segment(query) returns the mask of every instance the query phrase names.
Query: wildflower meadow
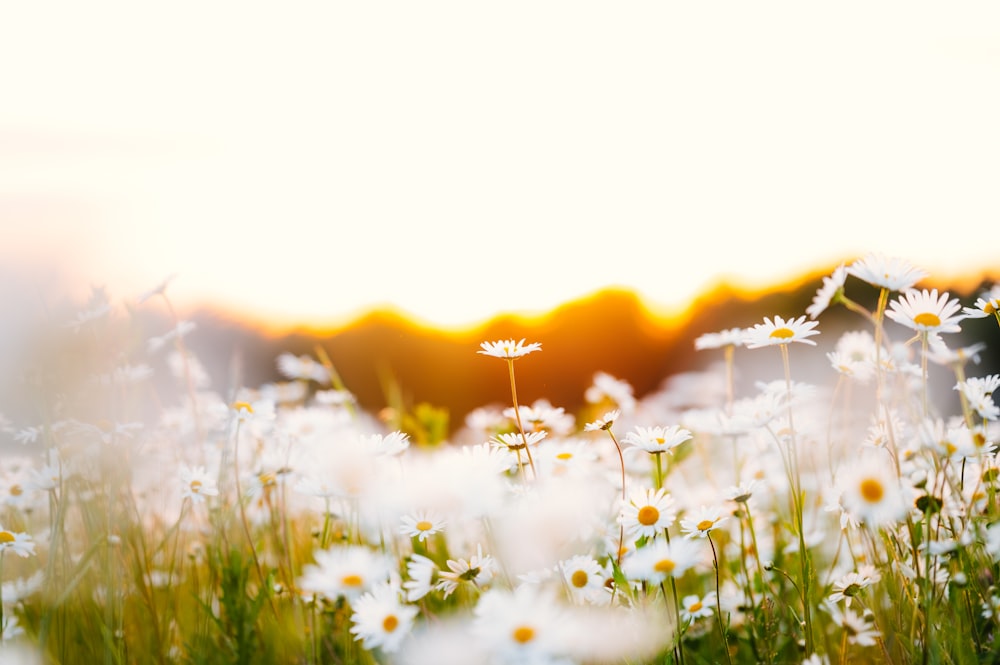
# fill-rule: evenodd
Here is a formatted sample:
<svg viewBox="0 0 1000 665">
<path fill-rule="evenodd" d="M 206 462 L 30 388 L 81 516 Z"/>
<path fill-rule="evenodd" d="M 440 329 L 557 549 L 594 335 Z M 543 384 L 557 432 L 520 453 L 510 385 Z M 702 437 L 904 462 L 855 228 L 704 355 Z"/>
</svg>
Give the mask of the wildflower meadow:
<svg viewBox="0 0 1000 665">
<path fill-rule="evenodd" d="M 121 304 L 99 291 L 76 315 L 38 334 L 39 348 L 58 349 L 78 362 L 51 362 L 22 378 L 32 415 L 0 419 L 6 446 L 0 467 L 0 664 L 398 663 L 402 665 L 672 663 L 1000 663 L 1000 528 L 997 375 L 978 371 L 985 344 L 954 342 L 970 319 L 994 319 L 1000 344 L 1000 286 L 969 302 L 918 285 L 930 275 L 905 260 L 871 253 L 831 272 L 805 312 L 761 312 L 757 323 L 701 335 L 690 352 L 704 356 L 706 370 L 665 377 L 660 390 L 638 398 L 627 381 L 598 372 L 578 413 L 543 400 L 520 403 L 518 368 L 545 351 L 545 340 L 486 340 L 468 352 L 468 363 L 491 363 L 510 400 L 474 410 L 452 434 L 427 437 L 361 407 L 323 350 L 274 358 L 283 381 L 259 386 L 216 386 L 187 343 L 198 330 L 174 314 L 168 282 Z M 172 318 L 167 330 L 143 331 L 134 314 L 153 307 Z M 836 307 L 857 325 L 828 334 L 822 323 Z M 861 287 L 879 293 L 873 308 L 851 297 Z M 747 377 L 744 367 L 772 367 L 766 378 Z M 175 387 L 173 400 L 159 393 L 164 381 Z"/>
</svg>

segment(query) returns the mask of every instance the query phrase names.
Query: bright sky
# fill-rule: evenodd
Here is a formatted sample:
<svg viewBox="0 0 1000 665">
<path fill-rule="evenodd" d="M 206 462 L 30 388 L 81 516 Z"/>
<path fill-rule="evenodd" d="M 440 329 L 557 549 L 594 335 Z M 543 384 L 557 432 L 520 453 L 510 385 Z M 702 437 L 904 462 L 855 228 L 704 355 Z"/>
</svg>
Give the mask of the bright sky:
<svg viewBox="0 0 1000 665">
<path fill-rule="evenodd" d="M 476 322 L 498 311 L 538 311 L 606 286 L 633 287 L 656 304 L 672 308 L 722 279 L 758 288 L 869 250 L 901 256 L 941 277 L 996 265 L 1000 165 L 1000 2 L 609 2 L 565 1 L 445 2 L 28 2 L 0 0 L 0 258 L 9 266 L 49 269 L 82 295 L 99 283 L 117 297 L 130 298 L 177 272 L 170 292 L 182 307 L 210 302 L 279 323 L 335 323 L 374 305 L 391 304 L 433 323 L 454 325 Z"/>
</svg>

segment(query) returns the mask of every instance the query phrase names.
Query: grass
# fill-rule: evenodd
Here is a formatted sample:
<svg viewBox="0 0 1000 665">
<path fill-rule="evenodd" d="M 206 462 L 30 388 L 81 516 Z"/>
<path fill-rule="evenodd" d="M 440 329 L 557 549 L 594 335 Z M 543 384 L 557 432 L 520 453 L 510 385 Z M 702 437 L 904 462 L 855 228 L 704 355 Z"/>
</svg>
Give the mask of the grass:
<svg viewBox="0 0 1000 665">
<path fill-rule="evenodd" d="M 516 369 L 541 348 L 507 339 L 470 350 L 469 362 L 497 363 L 497 380 L 511 385 L 510 405 L 484 405 L 447 441 L 447 407 L 394 408 L 396 430 L 356 405 L 325 354 L 277 359 L 287 383 L 218 391 L 184 343 L 191 327 L 175 319 L 174 328 L 150 339 L 136 326 L 134 307 L 171 306 L 163 286 L 146 302 L 119 309 L 98 294 L 70 323 L 39 335 L 47 361 L 31 376 L 36 419 L 4 427 L 14 447 L 0 464 L 4 502 L 0 516 L 2 663 L 684 663 L 1000 662 L 998 565 L 1000 554 L 995 376 L 975 376 L 977 348 L 950 348 L 946 326 L 963 322 L 956 303 L 885 286 L 874 312 L 849 300 L 847 290 L 867 272 L 833 275 L 817 295 L 814 316 L 841 305 L 858 315 L 859 327 L 818 348 L 810 338 L 823 330 L 813 320 L 769 318 L 754 327 L 705 336 L 698 348 L 721 361 L 704 371 L 669 378 L 658 392 L 635 399 L 627 383 L 601 374 L 587 392 L 588 408 L 574 415 L 546 403 L 517 404 Z M 763 357 L 771 367 L 745 395 L 734 389 L 743 362 L 759 371 Z M 168 370 L 182 398 L 173 402 L 157 392 L 149 367 Z M 935 386 L 956 387 L 960 402 L 954 413 L 934 402 Z M 997 319 L 995 288 L 968 309 Z"/>
</svg>

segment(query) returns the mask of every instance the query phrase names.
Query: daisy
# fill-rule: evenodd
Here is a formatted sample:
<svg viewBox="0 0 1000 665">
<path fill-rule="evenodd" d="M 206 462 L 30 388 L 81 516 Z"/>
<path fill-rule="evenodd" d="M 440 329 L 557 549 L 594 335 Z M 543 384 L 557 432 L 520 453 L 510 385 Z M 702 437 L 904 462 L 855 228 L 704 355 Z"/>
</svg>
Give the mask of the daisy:
<svg viewBox="0 0 1000 665">
<path fill-rule="evenodd" d="M 412 554 L 406 564 L 406 568 L 409 579 L 402 584 L 408 602 L 414 602 L 421 599 L 434 589 L 434 577 L 438 570 L 437 566 L 430 558 L 417 554 Z"/>
<path fill-rule="evenodd" d="M 410 537 L 415 537 L 421 542 L 425 542 L 426 538 L 443 530 L 446 523 L 437 513 L 421 511 L 413 515 L 405 515 L 401 517 L 401 521 L 400 532 Z"/>
<path fill-rule="evenodd" d="M 324 597 L 332 601 L 342 597 L 351 601 L 370 589 L 376 584 L 387 580 L 391 567 L 386 557 L 375 553 L 363 546 L 340 546 L 314 552 L 315 563 L 305 565 L 297 586 L 305 591 Z"/>
<path fill-rule="evenodd" d="M 325 366 L 306 355 L 297 356 L 290 353 L 281 353 L 275 361 L 278 370 L 285 378 L 296 380 L 311 380 L 321 384 L 330 384 L 330 374 Z"/>
<path fill-rule="evenodd" d="M 831 303 L 842 290 L 846 279 L 847 273 L 845 266 L 841 263 L 833 272 L 829 277 L 824 277 L 822 285 L 814 297 L 812 304 L 805 311 L 813 321 L 824 311 L 829 307 Z"/>
<path fill-rule="evenodd" d="M 361 640 L 365 649 L 371 650 L 377 647 L 388 653 L 397 651 L 403 639 L 409 634 L 419 610 L 415 607 L 401 603 L 399 589 L 388 583 L 383 583 L 376 586 L 369 592 L 362 595 L 352 602 L 353 613 L 350 621 L 354 624 L 350 629 L 356 641 Z"/>
<path fill-rule="evenodd" d="M 559 562 L 558 568 L 574 602 L 581 604 L 602 604 L 610 601 L 610 596 L 605 585 L 606 577 L 600 565 L 591 555 L 576 555 L 569 559 Z"/>
<path fill-rule="evenodd" d="M 867 566 L 860 570 L 849 572 L 838 580 L 833 585 L 833 591 L 827 598 L 829 602 L 834 603 L 844 600 L 846 605 L 850 606 L 852 598 L 858 595 L 864 589 L 878 581 L 879 575 L 872 566 Z"/>
<path fill-rule="evenodd" d="M 409 447 L 410 442 L 407 434 L 397 430 L 386 435 L 376 434 L 364 437 L 365 441 L 361 443 L 376 455 L 393 456 L 397 456 Z"/>
<path fill-rule="evenodd" d="M 794 342 L 816 345 L 815 341 L 807 340 L 808 337 L 819 334 L 819 331 L 811 330 L 818 325 L 815 321 L 806 322 L 804 314 L 797 319 L 785 321 L 781 316 L 775 316 L 773 322 L 766 316 L 763 324 L 755 324 L 753 328 L 746 330 L 744 340 L 747 348 L 752 349 L 776 345 L 784 345 Z"/>
<path fill-rule="evenodd" d="M 839 480 L 841 491 L 841 502 L 845 510 L 855 519 L 871 528 L 875 528 L 897 522 L 905 518 L 907 510 L 907 503 L 898 479 L 892 471 L 892 463 L 882 449 L 872 449 L 871 454 L 865 455 L 851 466 L 845 469 Z"/>
<path fill-rule="evenodd" d="M 901 291 L 912 287 L 916 282 L 928 276 L 928 273 L 913 266 L 905 260 L 893 257 L 887 257 L 878 253 L 870 253 L 847 268 L 847 273 L 873 285 L 894 291 Z"/>
<path fill-rule="evenodd" d="M 654 541 L 628 555 L 622 562 L 622 571 L 628 579 L 645 581 L 658 584 L 669 577 L 680 577 L 688 570 L 697 564 L 700 558 L 701 548 L 695 543 L 689 540 L 675 540 L 667 544 L 665 539 Z"/>
<path fill-rule="evenodd" d="M 676 512 L 673 498 L 662 488 L 655 490 L 650 488 L 633 492 L 621 512 L 620 519 L 628 534 L 636 538 L 643 537 L 653 537 L 670 526 L 676 518 Z"/>
<path fill-rule="evenodd" d="M 440 575 L 441 579 L 435 588 L 443 591 L 445 598 L 452 593 L 463 583 L 469 583 L 481 588 L 492 580 L 498 569 L 496 561 L 489 555 L 483 555 L 481 545 L 477 545 L 477 554 L 468 559 L 450 560 L 446 561 L 449 571 L 441 571 Z"/>
<path fill-rule="evenodd" d="M 633 411 L 636 405 L 633 387 L 626 381 L 614 377 L 604 372 L 598 372 L 594 375 L 592 383 L 585 392 L 585 400 L 591 404 L 600 404 L 606 399 L 610 400 L 622 412 L 629 413 Z"/>
<path fill-rule="evenodd" d="M 1000 283 L 993 286 L 990 290 L 977 299 L 973 307 L 963 307 L 963 313 L 970 318 L 986 318 L 990 316 L 996 316 L 1000 315 Z"/>
<path fill-rule="evenodd" d="M 848 608 L 841 611 L 838 605 L 825 603 L 821 606 L 829 613 L 835 625 L 839 625 L 844 631 L 850 644 L 855 644 L 861 646 L 874 646 L 880 634 L 866 619 Z"/>
<path fill-rule="evenodd" d="M 513 591 L 495 589 L 482 594 L 476 607 L 472 630 L 486 645 L 488 649 L 499 656 L 499 662 L 520 663 L 547 663 L 564 662 L 555 659 L 567 649 L 572 636 L 561 610 L 553 599 L 542 593 L 532 585 L 522 585 Z"/>
<path fill-rule="evenodd" d="M 742 482 L 737 485 L 731 486 L 726 490 L 724 495 L 726 499 L 738 503 L 746 503 L 751 497 L 756 488 L 762 484 L 761 480 L 753 479 L 748 482 Z"/>
<path fill-rule="evenodd" d="M 969 403 L 970 408 L 974 409 L 980 417 L 986 420 L 996 420 L 1000 415 L 1000 410 L 994 402 L 992 397 L 994 392 L 1000 387 L 1000 375 L 990 375 L 986 377 L 972 377 L 955 385 L 955 389 L 960 391 Z"/>
<path fill-rule="evenodd" d="M 948 300 L 948 293 L 944 292 L 939 297 L 936 289 L 919 291 L 911 289 L 903 293 L 900 298 L 890 303 L 886 316 L 900 324 L 922 333 L 951 333 L 960 332 L 959 323 L 965 316 L 954 316 L 960 309 L 959 299 Z"/>
<path fill-rule="evenodd" d="M 521 422 L 533 431 L 548 430 L 555 434 L 568 434 L 573 430 L 574 422 L 574 417 L 566 413 L 563 407 L 553 407 L 547 400 L 539 399 L 530 406 L 519 406 L 519 413 Z M 514 407 L 508 407 L 502 413 L 507 419 L 516 420 Z"/>
<path fill-rule="evenodd" d="M 718 332 L 706 333 L 696 338 L 694 343 L 696 350 L 701 350 L 723 348 L 729 346 L 735 347 L 743 344 L 744 329 L 736 327 Z"/>
<path fill-rule="evenodd" d="M 511 339 L 492 342 L 481 342 L 481 349 L 478 353 L 493 357 L 511 360 L 519 358 L 533 352 L 541 349 L 541 343 L 531 343 L 524 346 L 524 338 L 517 342 Z"/>
<path fill-rule="evenodd" d="M 547 436 L 547 430 L 527 432 L 522 436 L 520 432 L 498 434 L 489 440 L 492 445 L 501 449 L 507 449 L 512 451 L 521 450 L 528 446 L 532 446 L 536 444 Z"/>
<path fill-rule="evenodd" d="M 689 440 L 693 437 L 691 432 L 678 426 L 665 427 L 646 427 L 636 426 L 634 432 L 629 432 L 622 441 L 625 444 L 652 454 L 668 452 L 679 445 Z"/>
<path fill-rule="evenodd" d="M 206 496 L 216 496 L 220 493 L 217 488 L 215 479 L 209 475 L 203 466 L 190 467 L 181 464 L 179 474 L 182 487 L 181 494 L 182 499 L 190 499 L 194 503 L 203 503 Z"/>
<path fill-rule="evenodd" d="M 0 554 L 11 551 L 23 558 L 35 554 L 35 544 L 29 534 L 22 532 L 13 532 L 0 525 Z"/>
<path fill-rule="evenodd" d="M 604 414 L 603 417 L 585 425 L 584 430 L 587 431 L 595 431 L 608 430 L 612 427 L 615 420 L 621 415 L 621 411 L 619 409 L 615 409 Z"/>
<path fill-rule="evenodd" d="M 685 518 L 681 520 L 681 529 L 688 539 L 708 537 L 709 533 L 719 527 L 721 523 L 727 520 L 728 516 L 723 514 L 722 508 L 715 506 L 706 506 L 702 505 L 698 510 L 694 511 Z"/>
<path fill-rule="evenodd" d="M 713 612 L 713 608 L 716 602 L 716 592 L 709 592 L 703 599 L 696 595 L 691 595 L 685 596 L 682 600 L 682 607 L 680 613 L 681 619 L 686 622 L 692 622 L 699 618 L 704 618 L 712 616 Z"/>
</svg>

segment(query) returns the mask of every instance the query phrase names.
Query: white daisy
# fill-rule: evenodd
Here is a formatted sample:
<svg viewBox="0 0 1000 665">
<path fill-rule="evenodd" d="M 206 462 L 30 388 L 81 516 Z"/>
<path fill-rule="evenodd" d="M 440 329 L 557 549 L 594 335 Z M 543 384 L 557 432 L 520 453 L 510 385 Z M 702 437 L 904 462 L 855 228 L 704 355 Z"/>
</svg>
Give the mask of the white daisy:
<svg viewBox="0 0 1000 665">
<path fill-rule="evenodd" d="M 628 501 L 621 510 L 620 520 L 627 533 L 635 538 L 643 537 L 653 537 L 669 527 L 676 518 L 676 511 L 673 498 L 663 488 L 657 489 L 649 488 L 632 492 Z"/>
<path fill-rule="evenodd" d="M 444 529 L 446 522 L 437 513 L 425 511 L 420 511 L 411 515 L 403 515 L 401 518 L 400 532 L 407 536 L 417 538 L 420 542 L 424 542 L 428 536 L 435 534 Z"/>
<path fill-rule="evenodd" d="M 939 296 L 936 289 L 919 291 L 914 289 L 906 290 L 898 299 L 890 303 L 886 316 L 904 326 L 923 333 L 951 333 L 960 332 L 959 322 L 965 317 L 961 315 L 955 316 L 961 307 L 958 299 L 947 300 L 949 295 L 946 291 Z"/>
<path fill-rule="evenodd" d="M 679 445 L 689 440 L 693 437 L 691 432 L 678 426 L 665 427 L 648 427 L 636 426 L 634 431 L 627 433 L 623 440 L 625 444 L 652 454 L 668 452 Z"/>
<path fill-rule="evenodd" d="M 811 319 L 815 320 L 821 313 L 827 309 L 835 297 L 843 288 L 846 279 L 847 273 L 845 266 L 841 263 L 833 272 L 830 276 L 823 278 L 822 286 L 817 292 L 813 299 L 812 304 L 805 310 Z"/>
<path fill-rule="evenodd" d="M 204 466 L 189 467 L 182 464 L 179 471 L 180 480 L 182 488 L 181 493 L 182 499 L 190 499 L 194 503 L 204 503 L 206 496 L 217 496 L 219 492 L 214 478 L 208 474 Z"/>
<path fill-rule="evenodd" d="M 603 417 L 585 425 L 584 430 L 587 431 L 596 431 L 607 430 L 611 428 L 615 420 L 621 415 L 621 411 L 619 409 L 615 409 L 604 414 Z"/>
<path fill-rule="evenodd" d="M 729 346 L 742 346 L 745 330 L 737 327 L 718 332 L 706 333 L 695 339 L 695 350 L 701 350 L 723 348 Z"/>
<path fill-rule="evenodd" d="M 0 553 L 11 551 L 21 557 L 24 558 L 35 554 L 35 544 L 29 534 L 22 532 L 14 532 L 6 529 L 0 524 Z"/>
<path fill-rule="evenodd" d="M 847 273 L 873 285 L 894 291 L 900 291 L 911 287 L 920 280 L 928 276 L 927 272 L 913 266 L 908 262 L 900 258 L 888 257 L 878 253 L 871 253 L 856 261 L 847 269 Z"/>
<path fill-rule="evenodd" d="M 698 563 L 701 557 L 701 547 L 691 540 L 681 539 L 667 543 L 665 539 L 654 541 L 626 556 L 622 563 L 622 571 L 628 579 L 645 581 L 658 584 L 669 577 L 679 577 Z"/>
<path fill-rule="evenodd" d="M 388 654 L 397 651 L 402 641 L 409 633 L 419 609 L 401 602 L 399 589 L 388 583 L 381 583 L 368 592 L 355 599 L 351 605 L 354 611 L 351 617 L 352 626 L 349 631 L 355 636 L 355 640 L 361 640 L 365 649 L 370 650 L 378 647 Z"/>
<path fill-rule="evenodd" d="M 297 586 L 305 591 L 322 596 L 332 601 L 342 597 L 352 600 L 369 590 L 376 584 L 387 580 L 391 567 L 385 556 L 378 554 L 363 546 L 336 546 L 331 548 L 314 552 L 315 563 L 305 565 Z"/>
<path fill-rule="evenodd" d="M 692 622 L 699 618 L 703 618 L 712 616 L 714 607 L 716 602 L 716 592 L 709 592 L 704 598 L 694 595 L 685 596 L 682 600 L 682 605 L 680 613 L 681 619 L 686 622 Z"/>
<path fill-rule="evenodd" d="M 806 321 L 804 315 L 794 320 L 790 319 L 786 321 L 781 316 L 775 316 L 773 322 L 766 316 L 763 324 L 755 324 L 753 328 L 746 330 L 744 340 L 747 348 L 752 349 L 777 345 L 784 345 L 794 342 L 816 345 L 815 341 L 806 338 L 820 333 L 812 329 L 819 324 L 814 321 Z"/>
<path fill-rule="evenodd" d="M 446 564 L 450 570 L 440 572 L 440 580 L 435 588 L 443 591 L 445 598 L 452 593 L 463 583 L 468 583 L 481 588 L 492 580 L 498 569 L 497 563 L 492 556 L 483 554 L 481 545 L 477 545 L 477 553 L 468 559 L 448 560 Z"/>
<path fill-rule="evenodd" d="M 481 342 L 481 349 L 478 353 L 498 358 L 513 360 L 524 356 L 528 354 L 541 349 L 541 343 L 531 343 L 526 346 L 524 338 L 517 342 L 511 339 L 492 342 Z"/>
<path fill-rule="evenodd" d="M 681 520 L 681 527 L 682 531 L 688 539 L 708 537 L 709 533 L 717 528 L 729 518 L 719 506 L 703 506 L 689 514 Z"/>
</svg>

